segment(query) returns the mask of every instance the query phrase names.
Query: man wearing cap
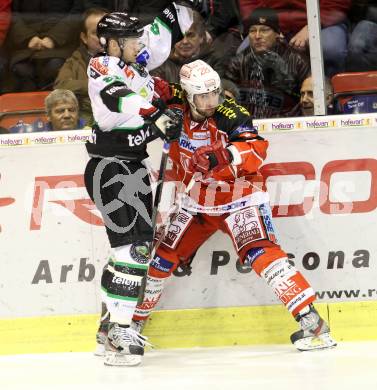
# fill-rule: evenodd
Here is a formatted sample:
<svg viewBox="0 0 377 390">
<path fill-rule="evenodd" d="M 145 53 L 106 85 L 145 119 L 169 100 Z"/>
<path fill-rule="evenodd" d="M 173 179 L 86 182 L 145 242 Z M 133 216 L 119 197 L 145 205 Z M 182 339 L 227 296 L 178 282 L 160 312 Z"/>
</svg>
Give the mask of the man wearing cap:
<svg viewBox="0 0 377 390">
<path fill-rule="evenodd" d="M 234 82 L 239 86 L 241 95 L 240 103 L 246 106 L 255 118 L 264 118 L 294 115 L 293 108 L 298 105 L 300 85 L 310 72 L 310 68 L 308 60 L 304 55 L 287 44 L 280 36 L 280 31 L 278 15 L 272 8 L 257 8 L 252 13 L 248 21 L 248 29 L 249 47 L 233 59 L 225 72 L 225 78 Z"/>
</svg>

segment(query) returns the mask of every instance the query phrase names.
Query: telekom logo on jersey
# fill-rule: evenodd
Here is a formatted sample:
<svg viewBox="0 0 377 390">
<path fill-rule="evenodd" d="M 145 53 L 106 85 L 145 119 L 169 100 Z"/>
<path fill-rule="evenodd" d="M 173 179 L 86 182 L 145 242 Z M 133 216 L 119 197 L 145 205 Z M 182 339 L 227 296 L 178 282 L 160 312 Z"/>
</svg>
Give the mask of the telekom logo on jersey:
<svg viewBox="0 0 377 390">
<path fill-rule="evenodd" d="M 288 217 L 303 216 L 309 214 L 311 210 L 318 208 L 323 214 L 347 214 L 371 212 L 377 208 L 377 159 L 362 159 L 336 160 L 326 163 L 319 172 L 310 162 L 301 161 L 297 162 L 269 163 L 262 166 L 261 171 L 265 179 L 271 198 L 273 217 Z M 30 230 L 41 230 L 43 214 L 47 212 L 47 205 L 51 203 L 56 204 L 68 210 L 79 219 L 84 222 L 93 225 L 102 226 L 103 222 L 93 203 L 86 194 L 83 175 L 61 175 L 57 176 L 41 176 L 35 178 L 32 196 L 32 205 L 30 219 Z M 0 206 L 19 207 L 23 202 L 17 202 L 17 194 L 6 194 L 0 197 Z M 52 199 L 48 195 L 54 193 L 54 190 L 62 190 L 70 194 L 69 199 L 57 191 L 58 199 Z M 0 185 L 0 192 L 5 187 L 4 178 Z M 296 200 L 299 193 L 300 200 Z"/>
</svg>

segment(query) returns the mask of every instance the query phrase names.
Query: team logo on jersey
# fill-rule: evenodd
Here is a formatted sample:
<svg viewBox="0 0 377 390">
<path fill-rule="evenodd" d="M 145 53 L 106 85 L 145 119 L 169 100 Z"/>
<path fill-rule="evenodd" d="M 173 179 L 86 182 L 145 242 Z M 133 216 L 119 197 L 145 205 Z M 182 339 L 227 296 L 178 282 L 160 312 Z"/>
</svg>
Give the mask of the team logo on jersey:
<svg viewBox="0 0 377 390">
<path fill-rule="evenodd" d="M 210 139 L 210 132 L 208 131 L 204 131 L 206 132 L 193 132 L 193 139 L 197 140 Z"/>
<path fill-rule="evenodd" d="M 190 139 L 189 138 L 185 133 L 182 133 L 180 138 L 179 143 L 180 148 L 187 150 L 190 152 L 195 152 L 196 148 L 196 147 L 193 146 Z"/>
<path fill-rule="evenodd" d="M 251 206 L 236 212 L 232 213 L 225 221 L 227 224 L 230 231 L 231 231 L 233 240 L 236 246 L 237 250 L 239 250 L 246 245 L 255 241 L 261 240 L 267 238 L 265 230 L 260 218 L 258 210 L 258 206 Z"/>
<path fill-rule="evenodd" d="M 130 249 L 130 253 L 133 260 L 140 264 L 147 264 L 149 260 L 149 256 L 150 256 L 148 247 L 146 243 L 144 242 L 139 241 L 132 244 Z"/>
<path fill-rule="evenodd" d="M 131 68 L 127 66 L 124 71 L 125 74 L 128 78 L 133 79 L 135 77 L 135 73 L 134 72 Z"/>
<path fill-rule="evenodd" d="M 106 66 L 100 62 L 99 58 L 95 58 L 93 59 L 92 59 L 90 64 L 91 68 L 91 70 L 95 70 L 96 71 L 102 75 L 106 75 L 108 74 L 108 70 L 107 66 Z M 105 63 L 105 60 L 104 61 Z"/>
</svg>

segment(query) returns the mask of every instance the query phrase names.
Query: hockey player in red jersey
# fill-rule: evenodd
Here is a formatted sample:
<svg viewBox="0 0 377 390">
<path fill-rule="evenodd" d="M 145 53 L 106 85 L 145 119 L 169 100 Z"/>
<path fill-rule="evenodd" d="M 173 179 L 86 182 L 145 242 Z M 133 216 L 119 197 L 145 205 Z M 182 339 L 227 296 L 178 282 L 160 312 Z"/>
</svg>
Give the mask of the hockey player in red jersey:
<svg viewBox="0 0 377 390">
<path fill-rule="evenodd" d="M 258 170 L 266 157 L 268 141 L 259 136 L 253 125 L 248 111 L 234 101 L 222 99 L 220 77 L 210 66 L 199 59 L 183 66 L 180 72 L 180 85 L 174 85 L 169 103 L 182 108 L 184 115 L 184 124 L 179 143 L 171 144 L 170 157 L 173 163 L 174 180 L 187 184 L 195 182 L 188 194 L 181 199 L 180 207 L 170 221 L 169 227 L 150 264 L 143 303 L 137 306 L 134 317 L 135 326 L 146 320 L 158 302 L 162 292 L 164 282 L 178 266 L 189 262 L 201 245 L 219 229 L 230 236 L 242 264 L 251 268 L 261 277 L 300 324 L 301 329 L 291 335 L 291 340 L 299 350 L 307 350 L 332 347 L 336 345 L 330 335 L 328 326 L 320 316 L 312 304 L 315 299 L 314 291 L 303 276 L 288 260 L 287 254 L 279 245 L 272 219 L 268 195 L 263 189 L 262 178 Z"/>
</svg>

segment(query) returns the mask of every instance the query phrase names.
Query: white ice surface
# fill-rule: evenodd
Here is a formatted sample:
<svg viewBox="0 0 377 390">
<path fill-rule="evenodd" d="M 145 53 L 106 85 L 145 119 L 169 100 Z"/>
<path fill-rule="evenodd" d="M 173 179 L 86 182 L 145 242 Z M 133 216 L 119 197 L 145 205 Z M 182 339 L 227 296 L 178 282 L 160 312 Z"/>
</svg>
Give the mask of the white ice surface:
<svg viewBox="0 0 377 390">
<path fill-rule="evenodd" d="M 335 349 L 301 353 L 295 350 L 293 346 L 287 345 L 167 350 L 148 351 L 141 366 L 135 367 L 109 367 L 103 365 L 102 359 L 88 353 L 64 353 L 33 355 L 0 356 L 0 390 L 43 390 L 48 389 L 87 390 L 187 390 L 242 390 L 276 390 L 336 390 L 377 390 L 377 342 L 360 342 L 356 343 L 340 343 Z"/>
</svg>

